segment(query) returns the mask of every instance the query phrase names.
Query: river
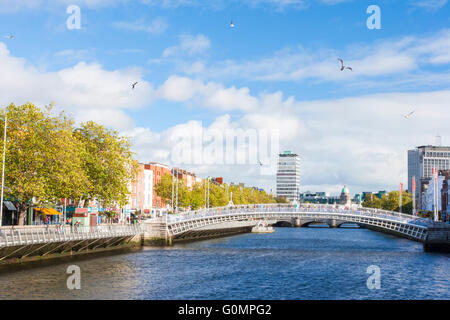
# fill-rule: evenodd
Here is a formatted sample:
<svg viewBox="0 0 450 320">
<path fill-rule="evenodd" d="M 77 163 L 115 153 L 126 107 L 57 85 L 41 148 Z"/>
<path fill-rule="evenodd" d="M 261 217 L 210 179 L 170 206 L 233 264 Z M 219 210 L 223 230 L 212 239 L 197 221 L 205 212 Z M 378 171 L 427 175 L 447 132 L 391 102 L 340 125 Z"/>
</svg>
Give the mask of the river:
<svg viewBox="0 0 450 320">
<path fill-rule="evenodd" d="M 276 232 L 271 234 L 245 234 L 224 238 L 179 244 L 169 248 L 147 248 L 134 252 L 78 259 L 31 267 L 11 268 L 0 273 L 0 299 L 450 299 L 450 254 L 424 253 L 420 243 L 364 229 L 354 228 L 340 228 L 336 229 L 313 227 L 309 228 L 276 228 Z M 69 276 L 66 272 L 67 267 L 74 264 L 81 269 L 81 290 L 68 290 L 66 283 Z M 369 290 L 366 283 L 369 276 L 366 269 L 370 266 L 380 267 L 380 289 Z"/>
</svg>

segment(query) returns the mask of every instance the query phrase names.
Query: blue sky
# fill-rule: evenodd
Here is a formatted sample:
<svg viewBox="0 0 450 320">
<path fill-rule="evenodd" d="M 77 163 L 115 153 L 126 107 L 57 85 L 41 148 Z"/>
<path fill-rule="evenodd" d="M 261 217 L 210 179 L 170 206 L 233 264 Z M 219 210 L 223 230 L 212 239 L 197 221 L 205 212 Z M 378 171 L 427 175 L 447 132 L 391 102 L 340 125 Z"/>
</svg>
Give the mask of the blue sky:
<svg viewBox="0 0 450 320">
<path fill-rule="evenodd" d="M 144 162 L 155 161 L 170 163 L 174 145 L 170 138 L 171 132 L 193 122 L 204 130 L 253 129 L 273 128 L 280 131 L 280 148 L 299 152 L 302 160 L 302 190 L 338 192 L 342 184 L 347 184 L 353 192 L 396 188 L 400 182 L 406 183 L 406 150 L 422 144 L 432 144 L 437 133 L 441 135 L 445 144 L 450 133 L 448 110 L 450 98 L 450 6 L 446 0 L 380 0 L 376 1 L 328 0 L 246 0 L 242 1 L 152 0 L 0 0 L 0 66 L 3 71 L 0 80 L 0 101 L 2 105 L 30 101 L 42 105 L 55 100 L 57 107 L 71 112 L 78 121 L 95 120 L 133 137 L 138 159 Z M 261 174 L 256 165 L 184 164 L 179 165 L 196 171 L 200 176 L 221 175 L 226 180 L 273 188 L 274 176 Z M 81 8 L 81 30 L 68 30 L 66 7 L 73 4 Z M 378 5 L 381 10 L 381 30 L 369 30 L 366 25 L 368 5 Z M 339 56 L 354 70 L 339 71 Z M 408 121 L 401 116 L 415 109 L 415 118 Z M 134 91 L 129 88 L 134 81 L 140 82 Z M 16 37 L 12 40 L 4 37 L 11 34 Z M 236 24 L 230 29 L 230 19 Z"/>
</svg>

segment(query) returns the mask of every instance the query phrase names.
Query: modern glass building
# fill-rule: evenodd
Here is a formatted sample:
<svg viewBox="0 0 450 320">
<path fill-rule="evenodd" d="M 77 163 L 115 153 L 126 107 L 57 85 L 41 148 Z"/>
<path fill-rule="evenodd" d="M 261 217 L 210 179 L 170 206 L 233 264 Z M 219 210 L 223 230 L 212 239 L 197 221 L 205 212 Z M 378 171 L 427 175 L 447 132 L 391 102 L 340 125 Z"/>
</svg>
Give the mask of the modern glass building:
<svg viewBox="0 0 450 320">
<path fill-rule="evenodd" d="M 277 197 L 284 197 L 291 202 L 295 200 L 296 202 L 299 198 L 300 182 L 300 160 L 298 155 L 294 154 L 289 151 L 285 151 L 279 155 L 278 163 L 277 176 L 277 180 L 276 193 Z"/>
<path fill-rule="evenodd" d="M 432 178 L 432 168 L 437 168 L 437 170 L 446 170 L 450 169 L 450 147 L 436 146 L 420 146 L 415 149 L 408 151 L 408 190 L 412 193 L 412 178 L 415 177 L 416 185 L 416 198 L 419 204 L 421 203 L 420 199 L 421 193 L 421 182 Z"/>
</svg>

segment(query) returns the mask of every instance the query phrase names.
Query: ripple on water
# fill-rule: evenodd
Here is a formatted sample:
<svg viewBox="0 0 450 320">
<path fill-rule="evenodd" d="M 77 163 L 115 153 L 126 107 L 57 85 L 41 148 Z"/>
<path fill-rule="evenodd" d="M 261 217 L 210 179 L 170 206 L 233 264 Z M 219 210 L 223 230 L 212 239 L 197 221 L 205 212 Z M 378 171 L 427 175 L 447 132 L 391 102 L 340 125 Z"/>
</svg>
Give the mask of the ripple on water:
<svg viewBox="0 0 450 320">
<path fill-rule="evenodd" d="M 420 243 L 362 229 L 296 228 L 277 228 L 274 234 L 245 234 L 231 237 L 176 245 L 170 248 L 151 248 L 132 253 L 108 256 L 0 274 L 0 299 L 450 299 L 449 255 L 424 253 Z M 66 286 L 66 267 L 71 264 L 78 264 L 82 273 L 82 290 L 68 290 Z M 369 265 L 378 265 L 381 270 L 381 290 L 372 290 L 367 289 L 366 282 L 369 275 L 366 271 Z"/>
</svg>

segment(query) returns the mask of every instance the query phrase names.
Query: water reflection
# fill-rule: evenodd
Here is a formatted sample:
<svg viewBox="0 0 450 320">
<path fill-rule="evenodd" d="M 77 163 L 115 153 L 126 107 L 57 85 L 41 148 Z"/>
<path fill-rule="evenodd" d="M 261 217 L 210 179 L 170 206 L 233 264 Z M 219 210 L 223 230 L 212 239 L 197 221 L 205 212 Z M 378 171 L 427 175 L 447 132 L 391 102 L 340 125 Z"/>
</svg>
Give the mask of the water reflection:
<svg viewBox="0 0 450 320">
<path fill-rule="evenodd" d="M 4 271 L 0 274 L 0 299 L 438 299 L 450 299 L 449 255 L 423 253 L 422 244 L 362 229 L 286 228 L 277 228 L 274 234 L 246 234 L 197 242 L 179 244 L 169 248 L 146 248 L 137 252 L 66 261 L 61 263 L 31 268 L 26 267 L 14 272 Z M 374 264 L 381 267 L 381 289 L 372 291 L 366 288 L 367 267 Z M 81 290 L 68 290 L 66 284 L 67 279 L 66 268 L 72 264 L 78 265 L 81 270 Z"/>
</svg>

